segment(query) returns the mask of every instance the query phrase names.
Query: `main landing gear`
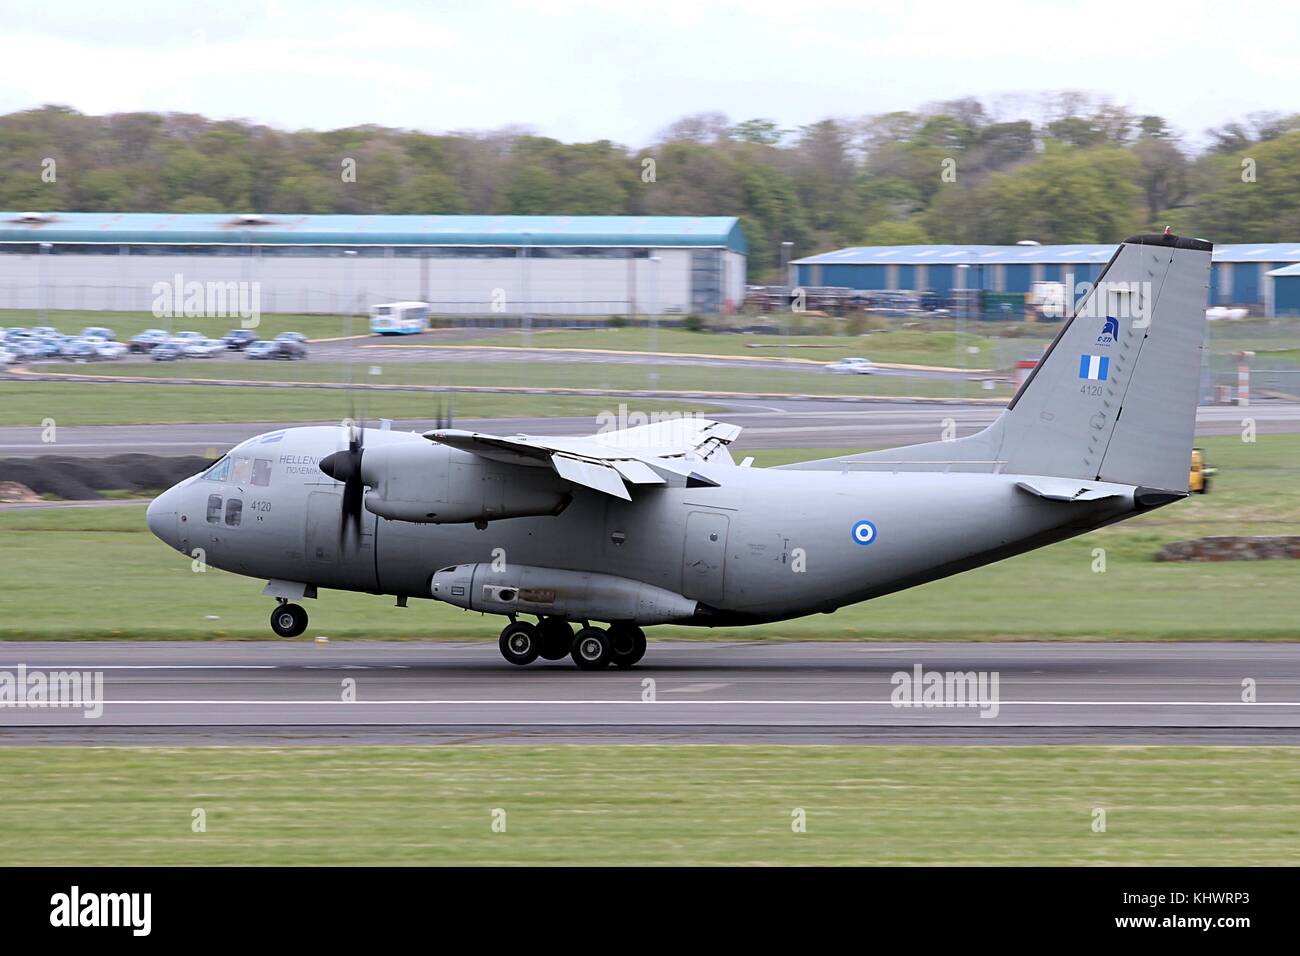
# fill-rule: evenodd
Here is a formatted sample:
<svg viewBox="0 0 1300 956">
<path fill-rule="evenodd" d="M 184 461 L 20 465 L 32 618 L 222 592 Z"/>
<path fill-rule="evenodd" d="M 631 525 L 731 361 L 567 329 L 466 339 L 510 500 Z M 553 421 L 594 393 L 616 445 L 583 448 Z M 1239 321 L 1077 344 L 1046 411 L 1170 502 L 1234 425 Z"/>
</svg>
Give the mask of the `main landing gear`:
<svg viewBox="0 0 1300 956">
<path fill-rule="evenodd" d="M 279 636 L 290 638 L 300 636 L 308 627 L 308 614 L 302 606 L 290 603 L 282 599 L 273 611 L 270 620 L 273 631 Z"/>
<path fill-rule="evenodd" d="M 558 618 L 542 618 L 536 626 L 523 621 L 512 621 L 501 631 L 499 647 L 504 658 L 511 663 L 522 666 L 531 663 L 539 657 L 548 660 L 558 660 L 568 655 L 581 670 L 599 670 L 610 664 L 626 669 L 640 661 L 646 650 L 646 638 L 641 629 L 631 624 L 613 624 L 607 629 L 585 625 L 575 635 L 569 623 Z"/>
</svg>

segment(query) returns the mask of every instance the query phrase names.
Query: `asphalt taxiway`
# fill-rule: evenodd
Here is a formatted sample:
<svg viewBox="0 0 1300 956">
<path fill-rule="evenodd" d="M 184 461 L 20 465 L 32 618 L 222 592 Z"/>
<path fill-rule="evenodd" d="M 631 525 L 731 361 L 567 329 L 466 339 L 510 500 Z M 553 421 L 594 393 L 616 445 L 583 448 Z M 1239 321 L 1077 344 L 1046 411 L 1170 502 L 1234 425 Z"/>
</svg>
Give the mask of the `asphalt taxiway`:
<svg viewBox="0 0 1300 956">
<path fill-rule="evenodd" d="M 913 643 L 655 642 L 636 669 L 581 673 L 568 660 L 518 668 L 504 662 L 492 642 L 294 642 L 256 643 L 7 643 L 0 646 L 0 672 L 72 670 L 103 673 L 103 715 L 89 720 L 79 708 L 0 707 L 0 744 L 569 743 L 657 742 L 1022 744 L 1027 743 L 1300 743 L 1300 652 L 1291 644 L 1170 643 Z M 913 674 L 971 672 L 997 678 L 996 698 L 986 696 L 980 706 L 897 706 L 895 674 Z"/>
</svg>

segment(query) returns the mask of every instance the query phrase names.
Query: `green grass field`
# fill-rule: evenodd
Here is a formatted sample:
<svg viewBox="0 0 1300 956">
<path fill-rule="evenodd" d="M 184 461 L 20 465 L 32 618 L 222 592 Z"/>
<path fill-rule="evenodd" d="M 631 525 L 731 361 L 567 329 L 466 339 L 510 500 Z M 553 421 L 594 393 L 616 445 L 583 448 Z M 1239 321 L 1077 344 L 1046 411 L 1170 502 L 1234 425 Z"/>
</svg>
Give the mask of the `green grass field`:
<svg viewBox="0 0 1300 956">
<path fill-rule="evenodd" d="M 32 381 L 28 382 L 0 382 L 0 426 L 37 426 L 48 417 L 61 426 L 148 423 L 257 422 L 290 422 L 337 421 L 349 415 L 353 396 L 339 389 L 241 387 Z M 397 419 L 435 419 L 441 404 L 445 411 L 448 401 L 457 418 L 486 418 L 556 416 L 596 416 L 603 411 L 618 410 L 607 397 L 548 396 L 478 393 L 458 393 L 446 396 L 425 392 L 371 391 L 354 395 L 358 414 L 372 420 L 382 417 Z M 720 415 L 721 409 L 700 401 L 636 400 L 636 409 L 645 413 L 678 411 Z"/>
<path fill-rule="evenodd" d="M 958 337 L 955 332 L 922 330 L 918 328 L 889 328 L 862 336 L 790 336 L 787 342 L 800 347 L 785 349 L 782 336 L 722 334 L 687 331 L 667 325 L 653 334 L 650 329 L 548 330 L 489 332 L 470 338 L 457 337 L 457 343 L 502 346 L 530 344 L 534 347 L 553 348 L 569 347 L 645 351 L 653 347 L 657 351 L 737 355 L 789 355 L 825 361 L 851 355 L 865 355 L 879 361 L 927 364 L 961 365 L 966 346 L 980 347 L 980 353 L 964 356 L 971 366 L 981 366 L 998 334 L 981 333 Z M 49 311 L 47 324 L 71 335 L 90 325 L 112 328 L 122 342 L 145 328 L 166 327 L 166 322 L 147 312 L 112 312 L 81 310 Z M 259 337 L 270 338 L 282 331 L 299 331 L 313 339 L 341 337 L 350 331 L 346 316 L 320 315 L 264 314 L 256 330 Z M 194 330 L 217 338 L 239 325 L 238 319 L 173 318 L 173 330 Z M 41 314 L 32 310 L 0 310 L 0 327 L 42 325 Z M 368 333 L 368 317 L 356 316 L 351 319 L 351 334 Z M 1050 339 L 1051 328 L 1046 326 L 1036 337 Z"/>
<path fill-rule="evenodd" d="M 904 328 L 890 328 L 858 336 L 836 335 L 797 335 L 793 336 L 696 332 L 670 327 L 654 330 L 639 327 L 596 330 L 538 330 L 527 334 L 516 330 L 457 342 L 457 344 L 549 348 L 606 349 L 622 351 L 652 351 L 750 357 L 788 357 L 828 363 L 847 356 L 863 356 L 878 362 L 980 368 L 989 367 L 998 335 Z M 1055 329 L 1046 326 L 1037 337 L 1044 345 Z M 966 351 L 971 346 L 980 350 L 973 354 Z"/>
<path fill-rule="evenodd" d="M 1293 747 L 821 747 L 675 745 L 671 746 L 593 746 L 262 748 L 0 748 L 6 799 L 0 805 L 0 865 L 282 865 L 299 864 L 450 865 L 980 864 L 1041 865 L 1295 865 L 1300 862 L 1300 824 L 1294 810 L 1300 767 Z M 206 833 L 191 830 L 195 809 L 204 810 Z M 505 811 L 505 832 L 492 832 L 493 811 Z M 1096 809 L 1105 810 L 1105 833 L 1092 831 Z M 792 831 L 795 811 L 803 810 L 807 832 Z"/>
<path fill-rule="evenodd" d="M 1137 519 L 987 567 L 825 615 L 747 629 L 713 631 L 674 627 L 654 628 L 655 638 L 729 638 L 894 640 L 1069 639 L 1156 640 L 1300 640 L 1295 610 L 1300 604 L 1300 577 L 1293 562 L 1158 563 L 1152 558 L 1162 543 L 1210 534 L 1300 534 L 1299 436 L 1280 436 L 1245 444 L 1233 438 L 1204 439 L 1209 460 L 1221 469 L 1211 494 L 1191 498 Z M 189 561 L 148 534 L 141 505 L 0 512 L 0 554 L 10 556 L 0 580 L 0 639 L 274 639 L 267 622 L 272 602 L 260 596 L 261 583 L 213 569 L 194 574 Z M 502 621 L 423 600 L 400 610 L 381 597 L 326 591 L 319 600 L 306 602 L 313 621 L 305 638 L 496 638 Z M 753 451 L 760 466 L 833 454 L 836 450 Z M 76 582 L 76 589 L 51 600 L 51 588 L 59 581 Z M 1095 548 L 1106 549 L 1106 572 L 1093 573 Z"/>
</svg>

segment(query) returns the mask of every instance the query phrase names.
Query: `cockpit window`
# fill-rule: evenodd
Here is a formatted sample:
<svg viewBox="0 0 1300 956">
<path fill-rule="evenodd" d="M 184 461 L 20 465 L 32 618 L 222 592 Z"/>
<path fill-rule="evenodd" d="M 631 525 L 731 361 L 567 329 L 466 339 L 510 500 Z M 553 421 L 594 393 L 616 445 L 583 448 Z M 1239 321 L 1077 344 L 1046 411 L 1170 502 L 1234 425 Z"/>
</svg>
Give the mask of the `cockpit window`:
<svg viewBox="0 0 1300 956">
<path fill-rule="evenodd" d="M 228 480 L 231 468 L 231 461 L 229 456 L 223 457 L 202 475 L 203 480 L 220 481 L 224 481 Z"/>
<path fill-rule="evenodd" d="M 255 486 L 267 486 L 270 484 L 272 464 L 271 460 L 263 459 L 254 459 L 252 473 L 252 484 Z"/>
<path fill-rule="evenodd" d="M 243 456 L 233 458 L 233 463 L 231 471 L 231 481 L 237 484 L 243 485 L 248 483 L 251 477 L 252 469 L 252 459 Z"/>
<path fill-rule="evenodd" d="M 213 524 L 220 523 L 222 516 L 222 504 L 223 500 L 220 495 L 210 495 L 207 502 L 206 517 L 207 522 Z"/>
</svg>

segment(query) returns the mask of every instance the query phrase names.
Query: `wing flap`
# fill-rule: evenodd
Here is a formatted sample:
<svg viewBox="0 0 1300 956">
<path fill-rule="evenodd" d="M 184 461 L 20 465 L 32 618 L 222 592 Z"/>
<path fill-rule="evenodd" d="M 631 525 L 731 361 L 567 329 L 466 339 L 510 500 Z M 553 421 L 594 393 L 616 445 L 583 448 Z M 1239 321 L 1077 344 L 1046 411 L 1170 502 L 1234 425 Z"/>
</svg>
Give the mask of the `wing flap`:
<svg viewBox="0 0 1300 956">
<path fill-rule="evenodd" d="M 423 433 L 425 438 L 490 460 L 529 467 L 549 466 L 565 480 L 625 500 L 632 500 L 626 485 L 647 486 L 667 484 L 673 478 L 684 479 L 688 487 L 717 486 L 718 482 L 699 473 L 695 466 L 715 455 L 730 461 L 724 447 L 740 434 L 741 427 L 709 420 L 686 417 L 577 438 L 518 435 L 504 437 L 458 429 L 435 429 Z"/>
<path fill-rule="evenodd" d="M 551 455 L 551 467 L 565 480 L 626 500 L 632 500 L 624 484 L 623 477 L 616 468 L 607 464 L 587 461 L 562 454 Z"/>
<path fill-rule="evenodd" d="M 640 460 L 631 459 L 612 461 L 613 466 L 625 480 L 633 484 L 665 484 L 666 480 L 652 468 Z"/>
</svg>

